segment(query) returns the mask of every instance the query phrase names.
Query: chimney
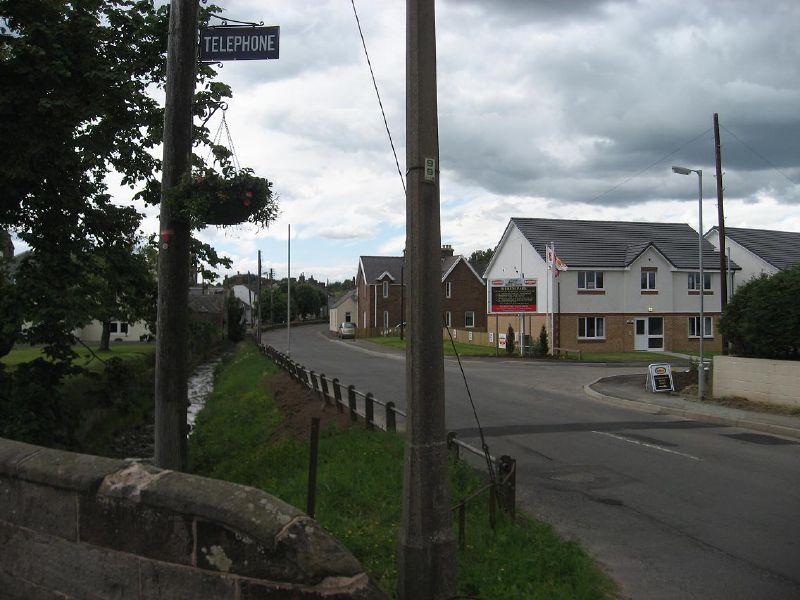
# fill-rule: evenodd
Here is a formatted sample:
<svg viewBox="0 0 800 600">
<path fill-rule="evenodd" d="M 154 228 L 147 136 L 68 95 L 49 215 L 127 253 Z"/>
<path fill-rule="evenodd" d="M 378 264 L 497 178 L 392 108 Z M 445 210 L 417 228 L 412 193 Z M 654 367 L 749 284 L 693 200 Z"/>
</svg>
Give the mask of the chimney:
<svg viewBox="0 0 800 600">
<path fill-rule="evenodd" d="M 441 251 L 441 255 L 442 259 L 454 256 L 454 251 L 451 245 L 447 244 L 446 244 L 442 246 Z"/>
</svg>

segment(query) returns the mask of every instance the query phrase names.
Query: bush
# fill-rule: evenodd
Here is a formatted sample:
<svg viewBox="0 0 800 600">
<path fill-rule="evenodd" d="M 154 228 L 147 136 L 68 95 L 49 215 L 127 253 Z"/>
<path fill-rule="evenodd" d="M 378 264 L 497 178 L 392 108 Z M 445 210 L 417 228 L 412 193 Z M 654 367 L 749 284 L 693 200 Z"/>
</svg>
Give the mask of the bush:
<svg viewBox="0 0 800 600">
<path fill-rule="evenodd" d="M 549 348 L 548 337 L 546 329 L 543 324 L 540 331 L 536 352 L 541 356 L 546 356 L 549 352 Z"/>
<path fill-rule="evenodd" d="M 800 360 L 800 304 L 797 300 L 800 295 L 800 264 L 771 276 L 763 275 L 745 284 L 738 289 L 725 309 L 720 322 L 720 330 L 730 341 L 733 353 L 739 356 L 757 358 Z"/>
<path fill-rule="evenodd" d="M 508 354 L 513 354 L 515 346 L 515 333 L 513 328 L 510 324 L 507 329 L 506 338 L 506 350 Z"/>
<path fill-rule="evenodd" d="M 228 339 L 235 343 L 243 340 L 245 335 L 245 322 L 243 321 L 244 311 L 244 307 L 234 295 L 230 295 L 227 300 L 226 304 L 226 308 L 228 327 Z"/>
</svg>

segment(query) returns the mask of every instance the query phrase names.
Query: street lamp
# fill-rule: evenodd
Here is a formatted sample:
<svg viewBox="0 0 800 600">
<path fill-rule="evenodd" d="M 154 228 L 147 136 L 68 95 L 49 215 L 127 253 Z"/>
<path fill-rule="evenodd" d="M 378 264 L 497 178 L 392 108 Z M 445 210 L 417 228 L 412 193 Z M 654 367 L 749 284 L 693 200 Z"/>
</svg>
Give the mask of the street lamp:
<svg viewBox="0 0 800 600">
<path fill-rule="evenodd" d="M 698 169 L 690 169 L 673 165 L 672 170 L 675 174 L 688 175 L 695 172 L 698 176 L 699 194 L 699 219 L 698 240 L 699 262 L 699 293 L 700 297 L 699 318 L 699 351 L 700 357 L 698 373 L 698 399 L 704 400 L 704 378 L 705 380 L 703 353 L 704 323 L 704 285 L 703 262 L 703 232 L 702 209 L 702 170 Z"/>
</svg>

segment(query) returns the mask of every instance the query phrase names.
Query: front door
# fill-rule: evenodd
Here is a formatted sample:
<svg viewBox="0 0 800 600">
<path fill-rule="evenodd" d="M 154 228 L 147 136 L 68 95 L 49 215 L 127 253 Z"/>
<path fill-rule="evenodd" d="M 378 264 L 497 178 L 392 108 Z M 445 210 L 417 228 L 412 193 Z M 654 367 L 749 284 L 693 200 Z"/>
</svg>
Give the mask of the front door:
<svg viewBox="0 0 800 600">
<path fill-rule="evenodd" d="M 635 331 L 634 348 L 636 351 L 657 350 L 664 350 L 664 336 L 663 317 L 645 317 L 635 319 Z"/>
</svg>

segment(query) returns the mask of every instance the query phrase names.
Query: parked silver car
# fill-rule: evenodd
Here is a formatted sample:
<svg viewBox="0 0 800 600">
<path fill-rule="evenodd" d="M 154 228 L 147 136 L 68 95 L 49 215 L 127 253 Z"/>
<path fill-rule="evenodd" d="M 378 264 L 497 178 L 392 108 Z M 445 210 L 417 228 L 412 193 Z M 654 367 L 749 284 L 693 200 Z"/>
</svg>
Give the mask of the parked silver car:
<svg viewBox="0 0 800 600">
<path fill-rule="evenodd" d="M 338 331 L 338 337 L 341 339 L 354 339 L 356 336 L 356 328 L 354 323 L 350 322 L 344 322 L 339 325 Z"/>
</svg>

